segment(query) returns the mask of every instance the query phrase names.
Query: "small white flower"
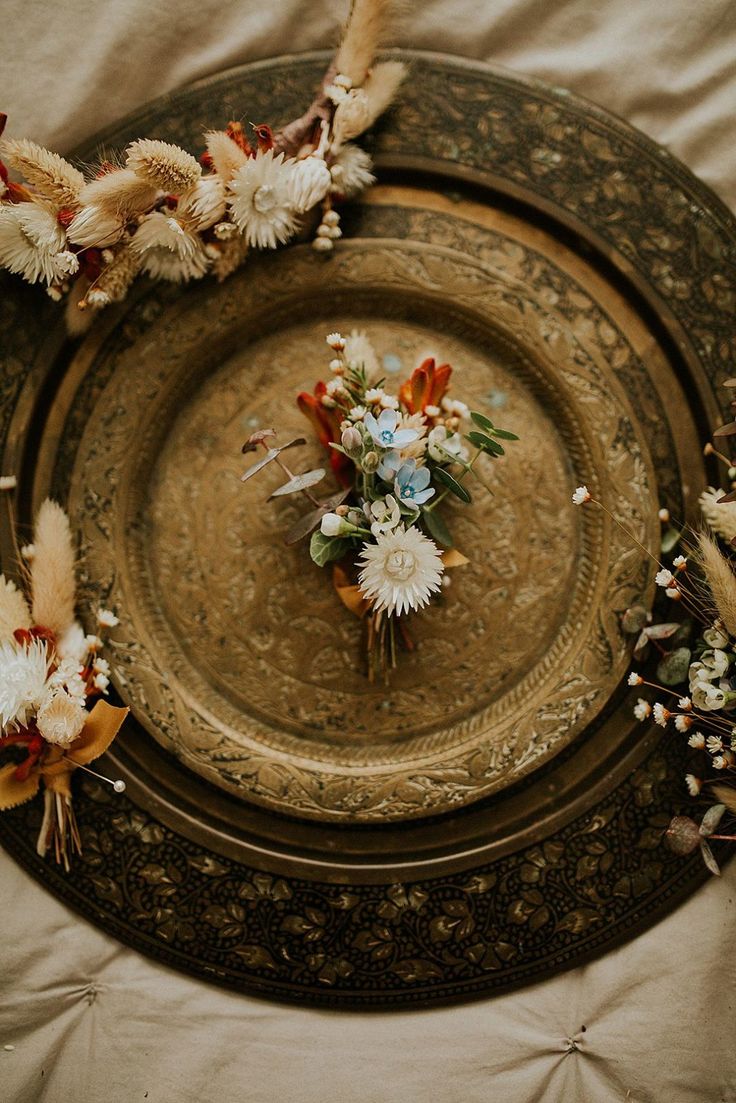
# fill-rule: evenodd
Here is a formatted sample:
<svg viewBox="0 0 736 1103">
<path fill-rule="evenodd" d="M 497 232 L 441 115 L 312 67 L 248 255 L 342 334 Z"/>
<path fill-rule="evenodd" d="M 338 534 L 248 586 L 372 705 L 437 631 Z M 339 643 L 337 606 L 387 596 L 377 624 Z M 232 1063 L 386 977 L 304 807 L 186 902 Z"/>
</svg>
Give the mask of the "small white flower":
<svg viewBox="0 0 736 1103">
<path fill-rule="evenodd" d="M 723 649 L 716 648 L 706 650 L 701 654 L 700 661 L 704 667 L 712 671 L 711 679 L 724 677 L 730 665 L 730 657 Z"/>
<path fill-rule="evenodd" d="M 47 698 L 39 710 L 36 720 L 40 734 L 48 742 L 65 748 L 69 747 L 80 734 L 87 718 L 87 714 L 80 704 L 61 688 Z"/>
<path fill-rule="evenodd" d="M 680 590 L 675 586 L 671 587 L 667 587 L 665 590 L 665 595 L 669 598 L 673 600 L 681 600 L 682 596 Z"/>
<path fill-rule="evenodd" d="M 365 391 L 364 398 L 365 402 L 372 405 L 381 401 L 385 393 L 382 388 L 371 388 Z"/>
<path fill-rule="evenodd" d="M 671 714 L 661 703 L 657 702 L 653 707 L 653 716 L 655 723 L 665 728 L 671 715 Z"/>
<path fill-rule="evenodd" d="M 358 405 L 351 408 L 349 412 L 349 417 L 354 421 L 361 421 L 365 416 L 368 411 L 366 407 L 362 405 Z"/>
<path fill-rule="evenodd" d="M 687 712 L 692 710 L 692 702 L 690 698 L 685 696 L 678 699 L 678 706 L 683 712 Z"/>
<path fill-rule="evenodd" d="M 644 721 L 650 717 L 652 713 L 652 707 L 646 700 L 639 698 L 633 710 L 635 718 L 640 721 Z"/>
<path fill-rule="evenodd" d="M 92 634 L 85 636 L 85 643 L 88 650 L 94 652 L 98 650 L 103 646 L 103 642 L 99 636 Z"/>
<path fill-rule="evenodd" d="M 365 332 L 353 329 L 345 342 L 345 357 L 354 370 L 363 369 L 367 378 L 378 377 L 380 370 L 378 358 L 372 343 Z"/>
<path fill-rule="evenodd" d="M 387 409 L 398 410 L 399 406 L 399 401 L 395 396 L 384 393 L 380 400 L 380 404 L 383 409 Z"/>
<path fill-rule="evenodd" d="M 110 628 L 114 628 L 120 623 L 118 617 L 113 614 L 110 610 L 99 608 L 97 614 L 97 621 L 100 626 Z"/>
<path fill-rule="evenodd" d="M 693 723 L 693 717 L 686 715 L 678 714 L 675 718 L 675 726 L 678 731 L 683 733 L 689 730 Z"/>
<path fill-rule="evenodd" d="M 343 381 L 340 377 L 336 377 L 329 380 L 326 385 L 326 393 L 334 397 L 344 391 L 344 385 Z"/>
<path fill-rule="evenodd" d="M 339 332 L 334 332 L 327 335 L 326 342 L 330 348 L 336 351 L 342 351 L 345 347 L 345 340 Z"/>
<path fill-rule="evenodd" d="M 110 674 L 110 665 L 108 661 L 101 657 L 96 657 L 93 664 L 93 669 L 95 673 L 103 674 L 107 676 Z"/>
<path fill-rule="evenodd" d="M 688 562 L 686 557 L 682 555 L 678 555 L 673 561 L 673 566 L 678 570 L 684 570 L 686 567 Z"/>
<path fill-rule="evenodd" d="M 376 539 L 380 536 L 392 531 L 401 523 L 401 512 L 398 503 L 393 495 L 387 494 L 384 500 L 379 499 L 370 504 L 366 503 L 364 511 L 369 522 L 372 534 Z"/>
<path fill-rule="evenodd" d="M 130 248 L 141 260 L 143 271 L 157 279 L 162 279 L 178 283 L 200 278 L 206 273 L 209 263 L 206 251 L 199 236 L 172 216 L 166 214 L 162 211 L 155 211 L 145 216 L 141 221 L 130 243 Z"/>
<path fill-rule="evenodd" d="M 330 371 L 336 374 L 343 374 L 345 370 L 345 366 L 343 360 L 336 358 L 330 361 L 329 366 Z"/>
<path fill-rule="evenodd" d="M 57 652 L 62 660 L 71 660 L 74 664 L 74 673 L 79 673 L 79 669 L 88 651 L 84 630 L 78 622 L 74 622 L 63 634 L 57 643 Z"/>
<path fill-rule="evenodd" d="M 694 797 L 698 796 L 702 788 L 702 780 L 691 774 L 686 774 L 685 780 L 690 796 Z"/>
<path fill-rule="evenodd" d="M 693 732 L 689 737 L 688 742 L 689 746 L 695 749 L 704 749 L 705 745 L 705 736 L 700 732 Z"/>
<path fill-rule="evenodd" d="M 442 399 L 442 408 L 450 417 L 465 418 L 469 417 L 469 408 L 465 403 L 447 396 Z"/>
<path fill-rule="evenodd" d="M 17 488 L 17 478 L 13 475 L 8 476 L 0 476 L 0 491 L 9 491 Z"/>
<path fill-rule="evenodd" d="M 444 567 L 437 546 L 417 528 L 399 526 L 394 531 L 378 537 L 375 543 L 365 543 L 362 550 L 359 586 L 364 596 L 373 602 L 376 611 L 385 610 L 388 615 L 397 615 L 421 608 L 429 602 L 431 594 L 441 589 L 441 578 Z"/>
<path fill-rule="evenodd" d="M 29 283 L 43 282 L 50 285 L 58 282 L 63 276 L 56 262 L 57 255 L 65 250 L 66 236 L 53 211 L 39 202 L 22 202 L 17 204 L 0 203 L 0 265 L 21 276 Z"/>
<path fill-rule="evenodd" d="M 297 228 L 291 195 L 290 185 L 293 161 L 285 161 L 283 152 L 275 156 L 272 149 L 250 158 L 236 173 L 230 184 L 232 218 L 250 245 L 259 248 L 273 248 L 289 239 Z"/>
<path fill-rule="evenodd" d="M 106 693 L 109 685 L 109 678 L 104 674 L 100 673 L 95 675 L 93 682 L 94 687 L 103 693 Z"/>
<path fill-rule="evenodd" d="M 657 585 L 663 588 L 670 587 L 674 580 L 674 576 L 670 570 L 663 568 L 655 575 L 655 581 Z"/>
<path fill-rule="evenodd" d="M 591 500 L 591 495 L 586 485 L 582 485 L 575 490 L 572 496 L 573 503 L 577 505 L 581 505 L 586 503 Z"/>
<path fill-rule="evenodd" d="M 433 404 L 429 404 L 424 407 L 424 413 L 430 418 L 436 418 L 440 416 L 441 411 L 439 407 Z"/>
<path fill-rule="evenodd" d="M 718 770 L 721 770 L 726 768 L 728 764 L 726 759 L 724 756 L 718 755 L 713 758 L 712 763 L 713 767 Z"/>
<path fill-rule="evenodd" d="M 714 736 L 709 736 L 706 741 L 707 750 L 712 754 L 718 754 L 723 748 L 723 743 L 720 737 Z"/>
<path fill-rule="evenodd" d="M 629 675 L 627 681 L 629 686 L 637 686 L 643 684 L 644 679 L 636 672 L 632 671 Z"/>
<path fill-rule="evenodd" d="M 331 192 L 347 197 L 351 197 L 370 185 L 376 180 L 372 172 L 372 164 L 370 156 L 359 146 L 352 143 L 343 144 L 330 168 L 332 180 Z"/>
<path fill-rule="evenodd" d="M 728 646 L 729 642 L 729 636 L 724 630 L 720 622 L 716 622 L 711 628 L 706 629 L 703 633 L 703 638 L 710 648 L 717 649 L 722 649 Z"/>
<path fill-rule="evenodd" d="M 27 646 L 8 641 L 0 645 L 0 729 L 27 725 L 37 711 L 47 692 L 48 652 L 46 642 L 33 639 Z"/>
<path fill-rule="evenodd" d="M 427 450 L 430 457 L 438 463 L 446 463 L 452 459 L 467 459 L 467 450 L 464 445 L 463 439 L 459 433 L 449 433 L 444 426 L 435 426 L 429 433 L 427 439 Z M 425 414 L 429 409 L 425 408 Z"/>
</svg>

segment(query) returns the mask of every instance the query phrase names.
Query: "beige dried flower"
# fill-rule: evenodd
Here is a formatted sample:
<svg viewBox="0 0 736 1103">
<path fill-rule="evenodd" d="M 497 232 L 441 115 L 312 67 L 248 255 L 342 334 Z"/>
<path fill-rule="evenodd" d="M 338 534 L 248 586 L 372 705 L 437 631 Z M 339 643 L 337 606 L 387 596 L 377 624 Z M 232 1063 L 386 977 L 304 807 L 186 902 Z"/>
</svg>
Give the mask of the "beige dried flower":
<svg viewBox="0 0 736 1103">
<path fill-rule="evenodd" d="M 56 261 L 56 257 L 65 250 L 66 236 L 51 209 L 42 203 L 32 202 L 23 202 L 16 204 L 0 204 L 0 265 L 21 276 L 29 283 L 43 282 L 53 284 L 63 279 L 64 273 Z"/>
<path fill-rule="evenodd" d="M 187 228 L 196 231 L 202 231 L 211 227 L 222 219 L 226 211 L 225 184 L 220 176 L 213 174 L 201 178 L 194 187 L 181 196 L 177 207 L 176 216 Z"/>
<path fill-rule="evenodd" d="M 336 73 L 348 77 L 353 86 L 362 84 L 372 63 L 376 51 L 387 33 L 391 19 L 394 15 L 398 6 L 395 0 L 354 0 L 341 44 L 335 59 Z"/>
<path fill-rule="evenodd" d="M 35 555 L 31 563 L 31 578 L 32 610 L 34 623 L 49 629 L 57 635 L 63 634 L 74 621 L 75 592 L 76 588 L 74 554 L 70 524 L 65 512 L 56 502 L 46 499 L 41 506 L 35 523 L 34 536 Z"/>
<path fill-rule="evenodd" d="M 132 143 L 127 150 L 126 167 L 163 191 L 177 195 L 193 187 L 201 176 L 201 167 L 193 156 L 176 145 L 153 139 L 142 139 Z"/>
<path fill-rule="evenodd" d="M 68 227 L 68 235 L 71 242 L 84 248 L 103 248 L 117 243 L 123 237 L 126 227 L 126 217 L 113 213 L 107 208 L 94 204 L 90 204 L 81 208 Z"/>
<path fill-rule="evenodd" d="M 80 195 L 80 201 L 83 206 L 91 205 L 111 216 L 129 218 L 134 215 L 143 213 L 151 207 L 159 194 L 158 188 L 128 168 L 111 170 L 85 185 Z"/>
<path fill-rule="evenodd" d="M 375 178 L 372 172 L 372 162 L 370 156 L 360 147 L 352 143 L 347 143 L 341 146 L 331 165 L 332 186 L 331 191 L 345 196 L 350 197 L 363 190 L 374 182 Z"/>
<path fill-rule="evenodd" d="M 274 157 L 272 149 L 248 160 L 237 172 L 230 185 L 232 218 L 245 237 L 249 245 L 260 248 L 273 248 L 287 241 L 295 231 L 296 224 L 290 191 L 290 182 L 294 161 L 284 159 L 283 152 Z"/>
<path fill-rule="evenodd" d="M 244 237 L 237 235 L 221 242 L 214 246 L 212 252 L 211 270 L 218 282 L 222 282 L 244 262 L 249 250 L 248 244 Z"/>
<path fill-rule="evenodd" d="M 704 518 L 711 529 L 728 541 L 736 539 L 736 502 L 719 503 L 718 499 L 724 496 L 725 492 L 719 489 L 709 487 L 701 493 L 699 501 Z"/>
<path fill-rule="evenodd" d="M 31 624 L 30 610 L 23 594 L 18 589 L 11 580 L 0 574 L 0 643 L 12 638 L 15 630 L 19 628 L 29 628 Z"/>
<path fill-rule="evenodd" d="M 88 715 L 84 708 L 63 690 L 59 689 L 44 701 L 37 714 L 36 721 L 39 732 L 46 741 L 67 749 L 78 737 L 81 733 Z"/>
<path fill-rule="evenodd" d="M 143 218 L 130 244 L 133 253 L 140 258 L 142 270 L 153 277 L 179 283 L 202 277 L 210 264 L 202 241 L 173 217 L 161 212 L 153 212 Z"/>
<path fill-rule="evenodd" d="M 224 131 L 210 131 L 205 134 L 206 146 L 216 172 L 225 184 L 229 184 L 235 174 L 248 160 L 248 156 L 240 146 Z"/>
<path fill-rule="evenodd" d="M 92 306 L 101 306 L 113 301 L 122 301 L 125 297 L 129 288 L 141 269 L 141 258 L 126 244 L 119 248 L 112 259 L 102 271 L 95 283 L 93 289 L 88 292 L 85 300 Z M 104 302 L 99 301 L 95 302 L 94 296 L 101 293 L 106 297 Z"/>
<path fill-rule="evenodd" d="M 42 196 L 52 202 L 57 208 L 77 206 L 80 193 L 85 183 L 83 174 L 62 157 L 26 139 L 6 139 L 0 143 L 0 152 L 9 164 L 23 174 L 27 182 L 37 189 Z"/>
</svg>

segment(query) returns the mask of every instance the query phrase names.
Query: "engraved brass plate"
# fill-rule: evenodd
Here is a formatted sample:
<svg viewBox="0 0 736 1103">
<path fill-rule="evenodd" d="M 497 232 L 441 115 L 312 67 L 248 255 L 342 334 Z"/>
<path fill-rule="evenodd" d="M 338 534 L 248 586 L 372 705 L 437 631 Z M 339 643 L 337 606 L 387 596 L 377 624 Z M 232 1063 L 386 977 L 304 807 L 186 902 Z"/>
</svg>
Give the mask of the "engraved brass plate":
<svg viewBox="0 0 736 1103">
<path fill-rule="evenodd" d="M 644 137 L 571 96 L 455 60 L 418 55 L 404 101 L 372 138 L 380 185 L 344 215 L 345 239 L 328 259 L 303 245 L 255 258 L 221 287 L 207 281 L 185 289 L 139 285 L 127 302 L 104 313 L 81 344 L 66 341 L 53 306 L 11 280 L 0 295 L 0 440 L 3 472 L 17 471 L 22 521 L 50 491 L 70 507 L 84 560 L 84 604 L 110 603 L 122 618 L 114 637 L 114 688 L 135 714 L 116 744 L 109 769 L 127 778 L 128 794 L 116 799 L 82 778 L 74 794 L 86 851 L 69 876 L 36 859 L 31 845 L 39 809 L 29 804 L 0 818 L 2 841 L 57 893 L 119 937 L 176 966 L 251 991 L 336 1005 L 389 1006 L 502 990 L 586 958 L 658 916 L 702 878 L 699 863 L 674 857 L 659 845 L 665 823 L 682 804 L 683 743 L 634 725 L 625 679 L 630 646 L 618 616 L 634 600 L 652 601 L 652 562 L 600 511 L 572 507 L 573 486 L 585 481 L 647 548 L 657 549 L 657 505 L 687 518 L 705 480 L 697 442 L 719 417 L 715 384 L 728 374 L 732 324 L 723 282 L 736 231 L 717 199 Z M 325 332 L 365 328 L 379 351 L 400 356 L 398 382 L 428 353 L 454 363 L 454 393 L 516 431 L 522 440 L 485 473 L 495 492 L 451 516 L 457 544 L 471 559 L 436 603 L 411 621 L 417 650 L 403 655 L 390 687 L 368 684 L 362 670 L 360 629 L 302 547 L 286 548 L 281 536 L 298 512 L 294 501 L 268 502 L 270 475 L 242 485 L 240 444 L 256 424 L 308 434 L 293 399 L 326 372 Z M 243 112 L 275 121 L 296 115 L 325 59 L 311 56 L 248 67 L 154 105 L 104 138 L 109 148 L 150 132 L 196 149 L 199 130 Z M 321 458 L 312 444 L 299 455 L 305 467 Z M 3 566 L 9 562 L 8 529 L 0 527 Z"/>
</svg>

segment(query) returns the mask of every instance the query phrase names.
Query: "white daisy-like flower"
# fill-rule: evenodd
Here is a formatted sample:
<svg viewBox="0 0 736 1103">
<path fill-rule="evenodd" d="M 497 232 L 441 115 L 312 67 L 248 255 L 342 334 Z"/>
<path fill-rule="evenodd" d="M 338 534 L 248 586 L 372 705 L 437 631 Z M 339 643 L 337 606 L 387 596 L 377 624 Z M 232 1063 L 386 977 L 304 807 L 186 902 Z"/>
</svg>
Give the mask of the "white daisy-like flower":
<svg viewBox="0 0 736 1103">
<path fill-rule="evenodd" d="M 368 411 L 366 406 L 359 405 L 351 408 L 349 412 L 349 417 L 354 421 L 361 421 L 365 416 Z"/>
<path fill-rule="evenodd" d="M 334 332 L 327 335 L 326 342 L 329 347 L 336 351 L 340 351 L 344 349 L 346 344 L 345 340 L 339 332 Z"/>
<path fill-rule="evenodd" d="M 706 744 L 707 750 L 712 754 L 718 754 L 723 748 L 723 743 L 720 737 L 710 735 L 707 739 Z"/>
<path fill-rule="evenodd" d="M 398 410 L 399 408 L 399 400 L 395 396 L 385 393 L 380 397 L 380 405 L 383 409 Z"/>
<path fill-rule="evenodd" d="M 702 788 L 702 780 L 691 774 L 686 774 L 685 780 L 690 796 L 694 797 L 698 796 Z"/>
<path fill-rule="evenodd" d="M 376 538 L 394 530 L 401 523 L 401 511 L 397 501 L 393 495 L 389 494 L 383 500 L 379 499 L 371 503 L 365 503 L 364 512 L 369 523 L 372 534 Z"/>
<path fill-rule="evenodd" d="M 106 693 L 109 685 L 109 679 L 104 673 L 99 673 L 94 676 L 93 683 L 94 687 L 103 693 Z"/>
<path fill-rule="evenodd" d="M 636 672 L 633 671 L 628 674 L 627 684 L 630 686 L 637 686 L 643 684 L 644 679 Z"/>
<path fill-rule="evenodd" d="M 448 416 L 462 419 L 469 417 L 469 407 L 464 403 L 448 396 L 444 396 L 441 403 L 442 408 Z"/>
<path fill-rule="evenodd" d="M 675 586 L 671 587 L 667 587 L 665 590 L 665 595 L 669 598 L 673 600 L 681 600 L 682 595 L 680 590 Z"/>
<path fill-rule="evenodd" d="M 330 168 L 332 183 L 331 192 L 350 197 L 363 190 L 375 182 L 375 177 L 372 172 L 372 162 L 370 156 L 360 147 L 352 143 L 342 145 Z"/>
<path fill-rule="evenodd" d="M 85 638 L 85 643 L 89 651 L 95 652 L 103 646 L 103 642 L 98 635 L 88 634 Z M 116 623 L 120 623 L 119 622 L 116 617 Z"/>
<path fill-rule="evenodd" d="M 108 609 L 100 608 L 97 612 L 97 621 L 100 626 L 110 628 L 116 627 L 120 623 L 118 617 Z"/>
<path fill-rule="evenodd" d="M 0 476 L 0 491 L 9 491 L 17 488 L 17 478 L 13 475 L 8 476 Z"/>
<path fill-rule="evenodd" d="M 736 538 L 736 502 L 719 503 L 718 499 L 724 496 L 725 491 L 709 487 L 700 496 L 699 501 L 704 518 L 711 529 L 726 540 L 730 541 Z"/>
<path fill-rule="evenodd" d="M 581 505 L 586 503 L 591 500 L 591 495 L 586 485 L 582 485 L 577 487 L 572 496 L 572 500 L 575 505 Z"/>
<path fill-rule="evenodd" d="M 268 150 L 247 161 L 236 173 L 229 185 L 231 213 L 234 221 L 250 246 L 262 248 L 273 248 L 289 239 L 296 229 L 295 213 L 291 199 L 291 175 L 294 164 L 292 160 L 285 161 L 283 152 L 274 157 L 273 150 Z"/>
<path fill-rule="evenodd" d="M 340 395 L 345 389 L 343 381 L 341 377 L 336 377 L 327 381 L 326 388 L 326 393 L 332 396 Z"/>
<path fill-rule="evenodd" d="M 690 698 L 685 696 L 678 699 L 678 706 L 683 712 L 692 711 L 692 702 Z"/>
<path fill-rule="evenodd" d="M 291 204 L 295 210 L 301 213 L 308 211 L 323 199 L 331 187 L 332 179 L 330 172 L 321 156 L 311 155 L 294 163 L 289 177 L 289 192 Z"/>
<path fill-rule="evenodd" d="M 370 388 L 365 392 L 364 397 L 366 403 L 372 405 L 381 401 L 385 394 L 384 390 L 382 388 L 377 387 L 373 388 Z"/>
<path fill-rule="evenodd" d="M 635 718 L 640 721 L 644 721 L 650 717 L 652 713 L 652 708 L 649 702 L 644 699 L 639 698 L 633 710 Z"/>
<path fill-rule="evenodd" d="M 693 732 L 689 737 L 688 742 L 689 746 L 695 749 L 704 749 L 706 741 L 702 732 Z"/>
<path fill-rule="evenodd" d="M 61 688 L 48 697 L 41 706 L 37 715 L 36 722 L 40 733 L 46 741 L 65 748 L 70 746 L 81 733 L 88 715 L 85 709 L 73 698 Z"/>
<path fill-rule="evenodd" d="M 0 729 L 26 726 L 39 708 L 47 693 L 48 651 L 45 641 L 33 640 L 25 646 L 10 640 L 0 645 Z"/>
<path fill-rule="evenodd" d="M 687 715 L 678 714 L 675 718 L 675 724 L 676 730 L 683 733 L 689 730 L 693 723 L 694 722 L 692 717 Z"/>
<path fill-rule="evenodd" d="M 101 657 L 96 657 L 93 664 L 93 668 L 94 672 L 106 675 L 110 675 L 110 665 L 108 661 Z"/>
<path fill-rule="evenodd" d="M 345 370 L 345 365 L 343 361 L 339 358 L 335 358 L 329 362 L 329 367 L 330 371 L 336 374 L 344 374 Z"/>
<path fill-rule="evenodd" d="M 728 764 L 726 758 L 721 755 L 717 755 L 712 759 L 712 764 L 715 769 L 722 770 L 726 768 Z"/>
<path fill-rule="evenodd" d="M 659 726 L 666 727 L 666 726 L 671 714 L 661 703 L 658 702 L 654 704 L 652 712 L 654 720 Z"/>
<path fill-rule="evenodd" d="M 200 178 L 192 188 L 180 196 L 176 212 L 178 218 L 191 230 L 200 231 L 207 229 L 220 222 L 226 211 L 225 185 L 221 177 L 214 173 Z"/>
<path fill-rule="evenodd" d="M 687 563 L 688 562 L 686 557 L 682 555 L 678 555 L 673 561 L 673 565 L 678 571 L 686 569 Z"/>
<path fill-rule="evenodd" d="M 674 576 L 670 570 L 663 568 L 655 574 L 655 581 L 657 585 L 663 588 L 669 588 L 674 581 Z"/>
<path fill-rule="evenodd" d="M 161 210 L 147 215 L 142 219 L 130 243 L 130 248 L 141 260 L 142 270 L 154 278 L 179 283 L 202 277 L 207 271 L 209 261 L 201 239 L 174 217 L 167 215 Z"/>
<path fill-rule="evenodd" d="M 16 204 L 0 204 L 0 265 L 21 276 L 29 283 L 44 282 L 48 284 L 58 282 L 64 274 L 56 260 L 57 255 L 66 252 L 66 235 L 52 210 L 42 204 L 33 202 L 23 202 Z"/>
<path fill-rule="evenodd" d="M 385 611 L 390 615 L 416 610 L 427 604 L 432 593 L 440 590 L 443 565 L 437 545 L 416 528 L 399 526 L 392 532 L 379 536 L 375 543 L 364 543 L 360 561 L 359 587 L 364 596 L 374 603 L 376 611 Z"/>
</svg>

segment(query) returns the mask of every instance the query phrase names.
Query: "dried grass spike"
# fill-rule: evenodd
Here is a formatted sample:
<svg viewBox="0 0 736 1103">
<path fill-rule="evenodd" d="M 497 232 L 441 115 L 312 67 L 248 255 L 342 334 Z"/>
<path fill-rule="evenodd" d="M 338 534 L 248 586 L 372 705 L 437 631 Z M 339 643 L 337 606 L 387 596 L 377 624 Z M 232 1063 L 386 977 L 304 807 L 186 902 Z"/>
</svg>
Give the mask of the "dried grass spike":
<svg viewBox="0 0 736 1103">
<path fill-rule="evenodd" d="M 157 200 L 158 188 L 129 169 L 118 169 L 109 172 L 88 183 L 81 192 L 80 200 L 83 205 L 93 205 L 107 214 L 115 216 L 128 216 L 145 212 Z"/>
<path fill-rule="evenodd" d="M 392 18 L 395 14 L 398 6 L 395 0 L 353 0 L 343 38 L 336 57 L 336 71 L 350 78 L 354 86 L 360 86 L 365 79 L 379 45 L 384 41 Z"/>
<path fill-rule="evenodd" d="M 393 101 L 400 86 L 407 74 L 407 68 L 403 63 L 396 61 L 389 61 L 378 64 L 374 67 L 364 84 L 363 89 L 367 97 L 371 115 L 370 126 L 388 108 Z"/>
<path fill-rule="evenodd" d="M 226 184 L 230 182 L 239 168 L 243 166 L 248 159 L 247 155 L 233 139 L 224 131 L 210 131 L 205 134 L 206 146 L 216 172 Z"/>
<path fill-rule="evenodd" d="M 127 150 L 126 167 L 142 178 L 164 191 L 178 195 L 194 186 L 201 176 L 201 167 L 194 157 L 176 145 L 157 140 L 142 139 L 132 143 Z"/>
<path fill-rule="evenodd" d="M 724 804 L 729 811 L 736 814 L 736 789 L 730 786 L 723 784 L 712 784 L 711 791 L 720 803 Z"/>
<path fill-rule="evenodd" d="M 126 244 L 116 251 L 115 255 L 108 265 L 104 268 L 94 285 L 94 291 L 102 293 L 107 297 L 107 302 L 122 301 L 141 269 L 141 258 L 132 251 Z"/>
<path fill-rule="evenodd" d="M 59 637 L 74 623 L 75 585 L 74 554 L 70 524 L 65 511 L 56 503 L 48 499 L 42 503 L 36 519 L 34 534 L 35 553 L 31 565 L 32 610 L 34 623 L 50 629 Z"/>
<path fill-rule="evenodd" d="M 26 139 L 6 139 L 0 145 L 0 151 L 8 162 L 24 176 L 27 182 L 36 188 L 41 195 L 52 202 L 58 207 L 77 207 L 79 200 L 79 195 L 85 183 L 83 174 L 60 156 Z"/>
<path fill-rule="evenodd" d="M 12 581 L 0 574 L 0 644 L 12 637 L 14 631 L 18 628 L 29 628 L 31 624 L 31 617 L 29 607 L 23 594 Z"/>
<path fill-rule="evenodd" d="M 730 636 L 736 636 L 736 577 L 730 564 L 711 537 L 705 533 L 699 533 L 698 538 L 699 556 L 717 612 Z"/>
</svg>

